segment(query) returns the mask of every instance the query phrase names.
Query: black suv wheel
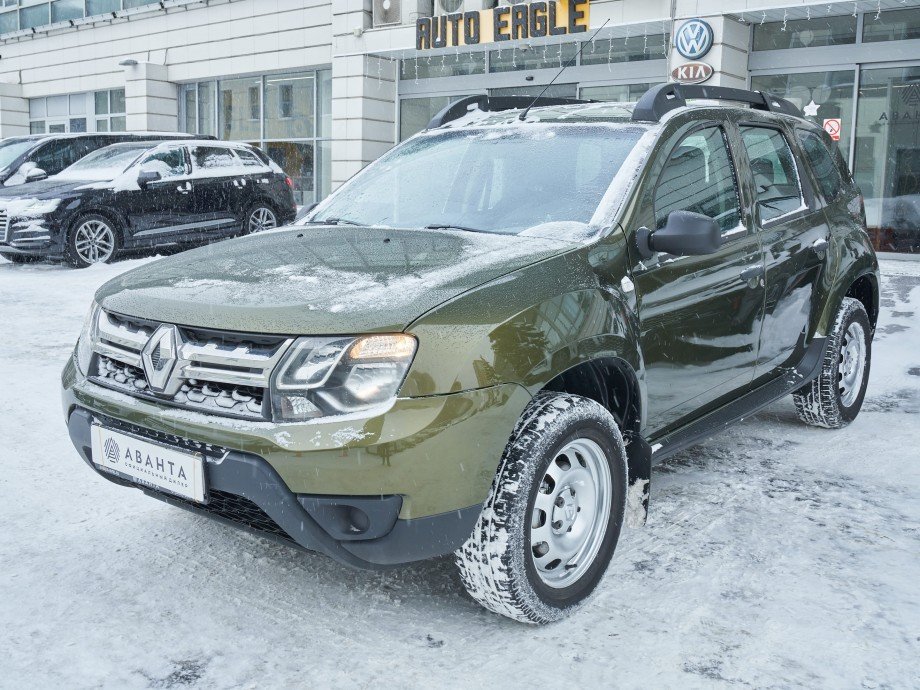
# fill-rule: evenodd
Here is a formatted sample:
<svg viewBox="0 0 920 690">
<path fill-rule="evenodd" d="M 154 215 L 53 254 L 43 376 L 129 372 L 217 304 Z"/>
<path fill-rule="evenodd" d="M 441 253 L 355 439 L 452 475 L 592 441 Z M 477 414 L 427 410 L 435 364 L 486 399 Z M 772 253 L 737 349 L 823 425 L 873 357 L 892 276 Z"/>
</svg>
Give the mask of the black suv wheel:
<svg viewBox="0 0 920 690">
<path fill-rule="evenodd" d="M 104 216 L 97 214 L 89 214 L 79 218 L 74 224 L 68 236 L 65 257 L 68 263 L 77 268 L 84 268 L 97 263 L 107 263 L 113 259 L 120 246 L 120 239 L 119 232 L 111 221 Z"/>
</svg>

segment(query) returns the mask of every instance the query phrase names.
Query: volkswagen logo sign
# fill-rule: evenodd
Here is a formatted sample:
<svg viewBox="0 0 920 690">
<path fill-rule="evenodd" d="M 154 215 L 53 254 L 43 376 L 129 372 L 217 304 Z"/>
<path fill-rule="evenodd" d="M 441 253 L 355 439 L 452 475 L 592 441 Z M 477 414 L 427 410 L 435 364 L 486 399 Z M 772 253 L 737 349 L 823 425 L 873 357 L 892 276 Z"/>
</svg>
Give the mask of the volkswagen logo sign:
<svg viewBox="0 0 920 690">
<path fill-rule="evenodd" d="M 701 19 L 692 19 L 685 22 L 678 30 L 675 37 L 675 46 L 680 55 L 689 60 L 697 60 L 706 55 L 712 47 L 714 38 L 713 29 L 709 24 Z"/>
</svg>

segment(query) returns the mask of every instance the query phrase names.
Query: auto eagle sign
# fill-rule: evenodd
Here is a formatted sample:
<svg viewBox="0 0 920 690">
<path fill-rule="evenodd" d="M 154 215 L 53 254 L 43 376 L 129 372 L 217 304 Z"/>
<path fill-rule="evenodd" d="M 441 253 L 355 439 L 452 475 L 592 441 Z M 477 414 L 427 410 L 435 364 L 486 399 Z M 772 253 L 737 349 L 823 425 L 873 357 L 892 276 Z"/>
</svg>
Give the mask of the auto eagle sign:
<svg viewBox="0 0 920 690">
<path fill-rule="evenodd" d="M 675 46 L 679 54 L 689 60 L 698 60 L 707 54 L 713 45 L 714 35 L 712 27 L 702 19 L 691 19 L 684 23 L 678 30 L 675 37 Z"/>
</svg>

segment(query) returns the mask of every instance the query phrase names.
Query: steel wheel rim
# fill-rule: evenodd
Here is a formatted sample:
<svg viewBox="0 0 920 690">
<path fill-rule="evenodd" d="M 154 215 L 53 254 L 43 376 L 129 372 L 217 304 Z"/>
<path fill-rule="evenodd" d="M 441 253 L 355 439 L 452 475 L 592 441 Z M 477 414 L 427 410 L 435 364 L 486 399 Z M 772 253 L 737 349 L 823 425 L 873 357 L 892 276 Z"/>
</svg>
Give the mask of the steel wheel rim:
<svg viewBox="0 0 920 690">
<path fill-rule="evenodd" d="M 261 207 L 252 212 L 249 219 L 249 232 L 254 233 L 278 227 L 277 226 L 277 220 L 275 214 L 269 209 L 265 207 Z"/>
<path fill-rule="evenodd" d="M 866 357 L 866 345 L 865 332 L 861 324 L 855 321 L 849 325 L 843 336 L 840 346 L 838 366 L 839 389 L 842 404 L 846 407 L 850 407 L 854 403 L 860 392 L 865 369 Z"/>
<path fill-rule="evenodd" d="M 101 220 L 87 220 L 77 228 L 74 239 L 74 245 L 77 256 L 86 263 L 91 264 L 107 262 L 112 256 L 115 248 L 115 237 L 113 229 Z"/>
<path fill-rule="evenodd" d="M 565 588 L 579 580 L 594 562 L 606 535 L 612 498 L 611 472 L 605 453 L 597 443 L 589 439 L 581 438 L 569 442 L 556 455 L 546 470 L 538 486 L 530 526 L 531 557 L 537 574 L 546 585 L 555 588 Z"/>
</svg>

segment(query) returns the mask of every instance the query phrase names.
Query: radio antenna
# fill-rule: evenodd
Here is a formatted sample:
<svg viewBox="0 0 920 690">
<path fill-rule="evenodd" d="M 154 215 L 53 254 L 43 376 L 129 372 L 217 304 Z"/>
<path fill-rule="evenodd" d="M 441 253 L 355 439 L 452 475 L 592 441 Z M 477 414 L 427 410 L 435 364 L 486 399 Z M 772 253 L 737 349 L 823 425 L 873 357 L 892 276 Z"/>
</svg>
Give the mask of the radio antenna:
<svg viewBox="0 0 920 690">
<path fill-rule="evenodd" d="M 546 92 L 568 67 L 570 67 L 581 54 L 584 48 L 589 42 L 593 42 L 601 30 L 609 23 L 610 19 L 608 18 L 594 33 L 589 40 L 583 41 L 581 46 L 574 56 L 562 67 L 549 84 L 546 85 L 543 90 L 522 112 L 517 119 L 524 121 L 530 110 L 544 96 Z"/>
</svg>

